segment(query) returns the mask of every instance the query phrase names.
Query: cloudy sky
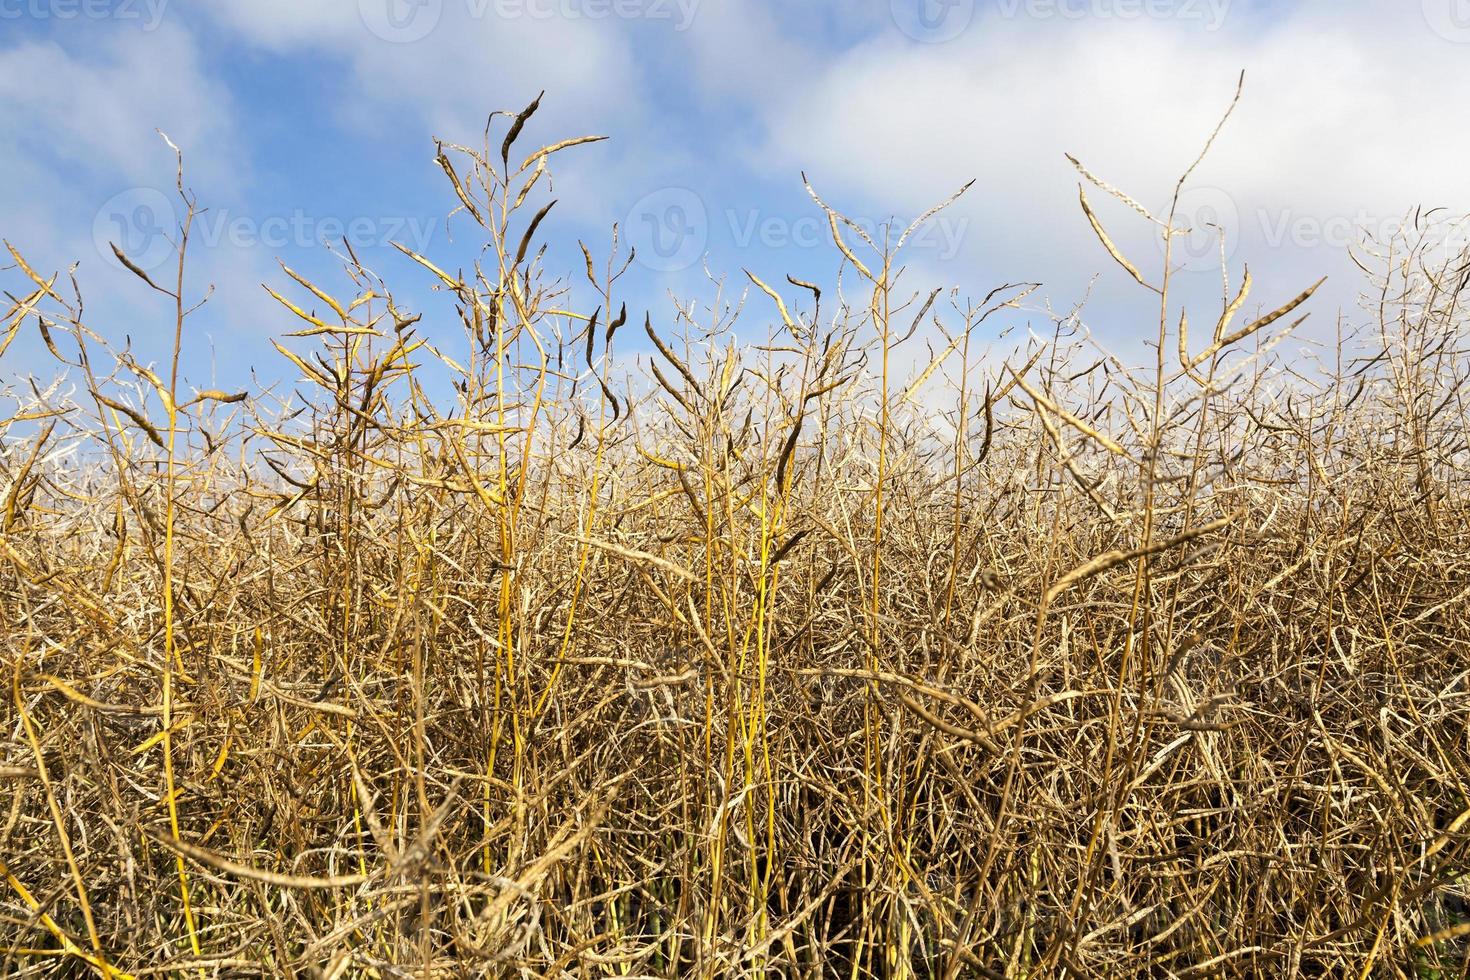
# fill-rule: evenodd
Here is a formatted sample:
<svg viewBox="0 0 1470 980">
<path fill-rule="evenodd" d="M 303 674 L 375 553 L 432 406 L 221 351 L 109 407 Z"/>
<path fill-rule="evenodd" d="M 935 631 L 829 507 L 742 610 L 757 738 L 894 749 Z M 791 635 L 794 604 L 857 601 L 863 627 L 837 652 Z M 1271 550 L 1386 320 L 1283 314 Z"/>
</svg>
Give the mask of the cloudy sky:
<svg viewBox="0 0 1470 980">
<path fill-rule="evenodd" d="M 579 238 L 599 254 L 619 222 L 641 253 L 626 287 L 630 309 L 668 319 L 669 295 L 710 297 L 705 263 L 739 294 L 745 268 L 773 282 L 788 273 L 830 284 L 839 265 L 800 177 L 861 223 L 905 222 L 973 178 L 973 188 L 908 249 L 913 282 L 947 282 L 978 296 L 1004 281 L 1041 281 L 1035 304 L 1012 321 L 1047 329 L 1046 303 L 1062 311 L 1087 298 L 1082 317 L 1101 342 L 1130 351 L 1154 330 L 1148 298 L 1105 257 L 1080 214 L 1068 152 L 1150 208 L 1161 209 L 1246 73 L 1245 97 L 1185 198 L 1180 222 L 1224 227 L 1233 272 L 1249 263 L 1262 304 L 1287 298 L 1321 275 L 1332 277 L 1313 305 L 1314 337 L 1330 336 L 1335 319 L 1362 322 L 1348 246 L 1364 233 L 1383 234 L 1416 205 L 1470 212 L 1470 144 L 1458 114 L 1470 101 L 1470 2 L 1461 0 L 360 0 L 0 0 L 0 234 L 47 272 L 78 263 L 92 329 L 161 359 L 171 337 L 166 309 L 106 255 L 115 240 L 147 267 L 164 262 L 176 213 L 172 153 L 154 131 L 161 128 L 183 150 L 189 184 L 209 211 L 196 227 L 192 290 L 216 289 L 191 331 L 190 380 L 199 385 L 289 374 L 266 338 L 295 327 L 260 287 L 283 282 L 277 258 L 331 286 L 346 287 L 320 240 L 348 235 L 368 263 L 429 312 L 427 332 L 451 331 L 418 269 L 387 246 L 394 239 L 452 264 L 467 246 L 468 224 L 442 221 L 454 202 L 433 159 L 433 139 L 475 142 L 491 109 L 519 108 L 546 90 L 527 143 L 595 133 L 611 139 L 564 154 L 557 170 L 547 266 L 556 273 L 580 270 Z M 1189 303 L 1219 302 L 1218 245 L 1203 232 L 1186 240 L 1179 280 Z M 1139 266 L 1158 267 L 1157 232 L 1131 210 L 1092 194 L 1102 219 Z M 38 340 L 25 332 L 6 356 L 3 373 L 51 372 Z M 770 313 L 753 301 L 743 329 L 763 337 Z M 21 283 L 12 269 L 0 281 L 12 293 Z"/>
</svg>

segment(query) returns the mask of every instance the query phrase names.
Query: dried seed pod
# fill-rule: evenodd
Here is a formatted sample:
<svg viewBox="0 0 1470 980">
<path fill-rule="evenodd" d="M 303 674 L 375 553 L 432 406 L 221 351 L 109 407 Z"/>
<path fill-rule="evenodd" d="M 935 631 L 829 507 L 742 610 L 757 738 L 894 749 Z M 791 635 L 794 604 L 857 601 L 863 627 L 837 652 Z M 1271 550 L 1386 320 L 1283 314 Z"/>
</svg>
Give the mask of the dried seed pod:
<svg viewBox="0 0 1470 980">
<path fill-rule="evenodd" d="M 608 325 L 605 337 L 605 344 L 610 345 L 615 333 L 627 320 L 627 313 L 626 302 L 624 302 L 617 317 Z"/>
<path fill-rule="evenodd" d="M 586 337 L 585 358 L 589 369 L 592 365 L 593 352 L 596 334 L 596 329 L 599 316 L 601 311 L 600 305 L 594 312 L 589 321 L 586 331 Z"/>
<path fill-rule="evenodd" d="M 540 100 L 545 94 L 543 90 L 527 107 L 515 116 L 502 144 L 502 159 L 507 168 L 510 149 L 520 134 L 526 122 L 535 112 L 539 107 Z"/>
<path fill-rule="evenodd" d="M 516 268 L 523 262 L 531 241 L 537 229 L 542 221 L 558 201 L 554 198 L 536 213 L 523 235 L 518 246 L 513 264 Z"/>
</svg>

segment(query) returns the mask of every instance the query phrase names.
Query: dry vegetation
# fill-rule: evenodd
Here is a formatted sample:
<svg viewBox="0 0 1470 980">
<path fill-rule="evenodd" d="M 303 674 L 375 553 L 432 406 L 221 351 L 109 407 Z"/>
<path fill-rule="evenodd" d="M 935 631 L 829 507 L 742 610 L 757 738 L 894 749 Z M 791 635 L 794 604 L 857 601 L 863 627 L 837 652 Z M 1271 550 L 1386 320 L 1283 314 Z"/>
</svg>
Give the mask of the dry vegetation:
<svg viewBox="0 0 1470 980">
<path fill-rule="evenodd" d="M 176 303 L 176 347 L 153 367 L 87 330 L 74 284 L 11 255 L 16 282 L 0 343 L 39 327 L 78 394 L 21 383 L 0 415 L 0 657 L 6 692 L 0 712 L 0 975 L 707 977 L 1467 976 L 1470 798 L 1466 349 L 1460 336 L 1467 256 L 1437 257 L 1432 229 L 1364 256 L 1374 322 L 1321 366 L 1294 371 L 1271 348 L 1307 309 L 1310 292 L 1264 300 L 1228 276 L 1221 309 L 1188 331 L 1166 273 L 1131 265 L 1084 196 L 1083 209 L 1111 259 L 1157 298 L 1159 361 L 1137 371 L 1095 349 L 1067 314 L 1005 360 L 983 353 L 998 324 L 1041 315 L 1022 284 L 970 304 L 958 292 L 913 295 L 899 282 L 899 235 L 875 241 L 829 210 L 842 289 L 750 279 L 741 335 L 768 321 L 768 343 L 735 344 L 736 301 L 642 317 L 619 298 L 628 255 L 616 242 L 576 288 L 544 273 L 535 203 L 560 145 L 528 155 L 519 137 L 528 112 L 498 115 L 483 148 L 443 146 L 439 158 L 462 212 L 487 242 L 479 266 L 459 274 L 409 252 L 403 263 L 454 296 L 463 339 L 437 347 L 376 276 L 350 256 L 340 291 L 286 272 L 277 295 L 300 329 L 282 347 L 297 387 L 249 394 L 180 389 L 177 345 L 190 343 L 184 265 L 143 283 Z M 1119 217 L 1174 227 L 1174 216 L 1116 207 Z M 615 349 L 647 352 L 636 384 Z M 1078 166 L 1094 195 L 1132 202 Z"/>
</svg>

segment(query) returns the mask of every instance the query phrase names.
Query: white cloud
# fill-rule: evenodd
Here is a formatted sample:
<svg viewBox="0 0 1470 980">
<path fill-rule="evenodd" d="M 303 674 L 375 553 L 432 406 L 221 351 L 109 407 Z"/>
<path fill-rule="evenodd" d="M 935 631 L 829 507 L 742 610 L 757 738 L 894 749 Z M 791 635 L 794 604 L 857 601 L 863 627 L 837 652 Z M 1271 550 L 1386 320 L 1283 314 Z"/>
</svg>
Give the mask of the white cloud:
<svg viewBox="0 0 1470 980">
<path fill-rule="evenodd" d="M 970 177 L 979 178 L 960 210 L 971 219 L 964 258 L 998 277 L 1043 277 L 1061 303 L 1080 296 L 1092 271 L 1121 277 L 1088 233 L 1076 203 L 1077 177 L 1062 155 L 1072 151 L 1099 174 L 1158 210 L 1225 107 L 1239 69 L 1247 69 L 1246 97 L 1196 178 L 1207 189 L 1191 199 L 1214 213 L 1234 214 L 1235 264 L 1250 259 L 1265 300 L 1288 294 L 1323 270 L 1336 274 L 1335 290 L 1319 308 L 1318 321 L 1329 325 L 1336 305 L 1351 305 L 1359 284 L 1342 251 L 1330 246 L 1361 222 L 1377 228 L 1419 202 L 1470 212 L 1463 175 L 1470 139 L 1447 121 L 1449 110 L 1470 98 L 1465 45 L 1446 43 L 1416 15 L 1382 3 L 1349 13 L 1340 4 L 1317 3 L 1269 20 L 1235 8 L 1219 32 L 1172 20 L 1006 18 L 984 13 L 958 39 L 944 44 L 917 44 L 890 30 L 798 77 L 783 99 L 761 105 L 766 135 L 760 158 L 779 170 L 803 165 L 830 200 L 913 215 Z M 1157 266 L 1160 258 L 1146 223 L 1096 190 L 1091 194 L 1118 241 L 1143 265 Z M 1219 294 L 1218 275 L 1201 277 L 1203 295 Z"/>
<path fill-rule="evenodd" d="M 548 91 L 543 118 L 573 127 L 612 115 L 624 115 L 638 100 L 635 66 L 624 23 L 607 17 L 562 16 L 555 0 L 352 0 L 330 4 L 294 2 L 290 0 L 221 0 L 205 9 L 237 37 L 279 53 L 325 53 L 345 62 L 351 77 L 342 85 L 344 118 L 387 131 L 396 128 L 406 109 L 416 128 L 427 124 L 434 134 L 460 140 L 474 139 L 483 128 L 487 112 L 494 108 L 520 108 L 542 88 Z"/>
<path fill-rule="evenodd" d="M 13 159 L 49 158 L 82 168 L 93 177 L 147 184 L 158 176 L 161 149 L 165 162 L 170 154 L 153 130 L 164 129 L 179 143 L 202 151 L 190 163 L 215 177 L 226 164 L 233 170 L 237 165 L 229 151 L 231 127 L 228 92 L 207 76 L 192 37 L 182 28 L 167 22 L 154 31 L 110 30 L 99 44 L 65 47 L 53 41 L 28 42 L 0 49 L 0 87 L 11 94 L 0 105 L 0 151 Z"/>
<path fill-rule="evenodd" d="M 737 0 L 701 0 L 697 16 L 692 20 L 680 69 L 689 73 L 706 98 L 735 99 L 736 104 L 760 105 L 782 96 L 810 64 L 818 52 L 789 10 Z"/>
<path fill-rule="evenodd" d="M 0 48 L 0 87 L 14 95 L 0 102 L 0 214 L 4 215 L 3 235 L 44 275 L 77 265 L 89 326 L 115 342 L 131 335 L 145 359 L 166 351 L 172 338 L 170 313 L 153 293 L 107 256 L 108 241 L 117 241 L 126 249 L 168 245 L 151 231 L 172 231 L 184 208 L 174 195 L 175 155 L 155 130 L 160 128 L 184 150 L 187 184 L 221 190 L 228 199 L 249 176 L 248 160 L 237 142 L 232 100 L 226 87 L 212 76 L 194 38 L 178 20 L 165 18 L 154 30 L 141 30 L 131 23 L 101 23 L 90 31 L 56 32 L 56 40 L 33 40 Z M 201 294 L 207 281 L 217 282 L 241 301 L 227 310 L 218 304 L 200 319 L 226 331 L 253 307 L 248 290 L 259 291 L 251 264 L 223 249 L 194 249 L 190 294 Z M 4 368 L 50 375 L 58 366 L 34 343 L 8 351 Z M 16 286 L 12 273 L 5 274 L 6 287 Z M 127 226 L 132 221 L 147 223 L 147 229 Z M 140 203 L 149 206 L 141 218 L 136 211 Z"/>
</svg>

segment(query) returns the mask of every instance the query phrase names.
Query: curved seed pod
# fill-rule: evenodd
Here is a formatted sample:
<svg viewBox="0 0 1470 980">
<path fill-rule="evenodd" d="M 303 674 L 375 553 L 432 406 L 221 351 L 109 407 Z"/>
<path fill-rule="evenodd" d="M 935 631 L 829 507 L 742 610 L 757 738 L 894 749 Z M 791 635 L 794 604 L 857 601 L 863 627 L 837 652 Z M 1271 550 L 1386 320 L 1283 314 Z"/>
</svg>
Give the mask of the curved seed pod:
<svg viewBox="0 0 1470 980">
<path fill-rule="evenodd" d="M 45 294 L 44 290 L 37 290 L 23 299 L 15 301 L 5 316 L 10 319 L 10 325 L 6 330 L 3 337 L 0 341 L 0 354 L 3 354 L 18 332 L 25 319 Z"/>
<path fill-rule="evenodd" d="M 627 314 L 626 303 L 624 302 L 617 317 L 608 325 L 605 338 L 605 344 L 610 344 L 617 329 L 623 325 L 627 319 Z"/>
<path fill-rule="evenodd" d="M 457 196 L 465 208 L 480 225 L 485 226 L 485 222 L 480 212 L 468 194 L 452 163 L 443 151 L 442 144 L 437 147 L 436 162 L 444 171 L 451 183 Z"/>
<path fill-rule="evenodd" d="M 599 376 L 598 382 L 604 395 L 611 404 L 613 412 L 613 421 L 616 422 L 620 418 L 621 410 L 618 401 L 616 397 L 603 380 Z"/>
<path fill-rule="evenodd" d="M 585 358 L 589 368 L 592 366 L 592 360 L 598 319 L 601 311 L 600 305 L 594 312 L 589 321 L 586 331 L 586 337 Z"/>
<path fill-rule="evenodd" d="M 692 389 L 699 391 L 699 386 L 692 373 L 686 365 L 678 358 L 672 352 L 657 335 L 651 326 L 651 320 L 647 314 L 645 320 L 645 331 L 658 350 L 679 372 Z"/>
<path fill-rule="evenodd" d="M 70 365 L 72 363 L 62 356 L 56 346 L 52 337 L 48 326 L 42 317 L 38 314 L 37 319 L 37 325 L 44 343 L 48 350 L 55 358 L 63 363 Z"/>
<path fill-rule="evenodd" d="M 1234 344 L 1268 326 L 1290 313 L 1309 299 L 1326 280 L 1325 275 L 1303 292 L 1279 308 L 1227 335 L 1218 337 L 1209 347 L 1192 361 L 1192 366 L 1197 366 L 1221 350 Z M 1224 328 L 1217 326 L 1217 333 Z"/>
<path fill-rule="evenodd" d="M 112 251 L 121 264 L 131 272 L 155 290 L 168 294 L 169 291 L 157 285 L 142 268 L 138 266 L 114 243 L 109 242 Z"/>
<path fill-rule="evenodd" d="M 1123 268 L 1134 280 L 1147 289 L 1156 293 L 1161 291 L 1146 280 L 1140 270 L 1124 256 L 1113 242 L 1088 202 L 1084 189 L 1079 183 L 1079 199 L 1082 209 L 1098 239 L 1115 262 Z"/>
<path fill-rule="evenodd" d="M 837 562 L 833 562 L 823 577 L 816 585 L 813 590 L 814 593 L 820 593 L 827 587 L 838 574 L 840 567 Z"/>
<path fill-rule="evenodd" d="M 657 381 L 671 397 L 687 411 L 693 414 L 693 409 L 684 397 L 660 371 L 656 362 L 650 359 L 650 367 Z"/>
<path fill-rule="evenodd" d="M 810 533 L 810 529 L 804 529 L 797 532 L 782 545 L 771 559 L 770 564 L 775 566 Z"/>
<path fill-rule="evenodd" d="M 708 514 L 702 505 L 689 480 L 684 469 L 679 469 L 675 471 L 683 491 L 699 521 L 702 526 L 709 526 Z"/>
<path fill-rule="evenodd" d="M 161 448 L 166 448 L 164 441 L 156 428 L 139 412 L 94 390 L 91 394 L 102 404 L 127 417 L 146 433 L 150 440 Z"/>
<path fill-rule="evenodd" d="M 578 243 L 584 257 L 588 282 L 595 287 L 597 283 L 592 257 L 588 248 L 580 239 Z"/>
<path fill-rule="evenodd" d="M 992 388 L 991 384 L 987 382 L 984 406 L 985 418 L 985 432 L 982 443 L 976 462 L 982 462 L 988 457 L 992 443 L 993 429 L 993 406 L 994 402 L 991 394 Z"/>
<path fill-rule="evenodd" d="M 794 452 L 804 419 L 804 415 L 799 415 L 784 445 L 778 463 L 776 477 L 776 489 L 779 494 L 785 486 L 785 472 Z"/>
<path fill-rule="evenodd" d="M 535 112 L 539 107 L 540 100 L 544 95 L 544 89 L 530 105 L 516 115 L 504 139 L 502 146 L 502 161 L 508 168 L 508 158 L 511 147 L 520 134 L 526 122 Z"/>
<path fill-rule="evenodd" d="M 608 136 L 592 135 L 569 138 L 541 148 L 529 156 L 521 165 L 518 172 L 524 172 L 526 168 L 535 163 L 540 167 L 544 159 L 564 149 L 576 146 L 608 140 Z"/>
<path fill-rule="evenodd" d="M 813 283 L 798 279 L 788 274 L 786 278 L 792 285 L 807 289 L 814 295 L 814 303 L 819 309 L 821 296 L 821 291 L 819 287 Z"/>
<path fill-rule="evenodd" d="M 902 338 L 895 342 L 893 346 L 903 343 L 913 336 L 922 320 L 932 306 L 936 298 L 942 290 L 941 288 L 935 288 L 930 294 L 928 298 L 919 312 L 915 317 L 909 329 Z"/>
<path fill-rule="evenodd" d="M 239 403 L 247 398 L 249 392 L 243 391 L 232 393 L 227 393 L 212 389 L 200 390 L 193 400 L 183 407 L 187 407 L 205 401 L 214 401 L 228 404 Z"/>
<path fill-rule="evenodd" d="M 533 218 L 523 235 L 517 249 L 513 267 L 518 267 L 523 262 L 531 241 L 539 225 L 558 201 L 554 198 L 544 206 Z"/>
</svg>

